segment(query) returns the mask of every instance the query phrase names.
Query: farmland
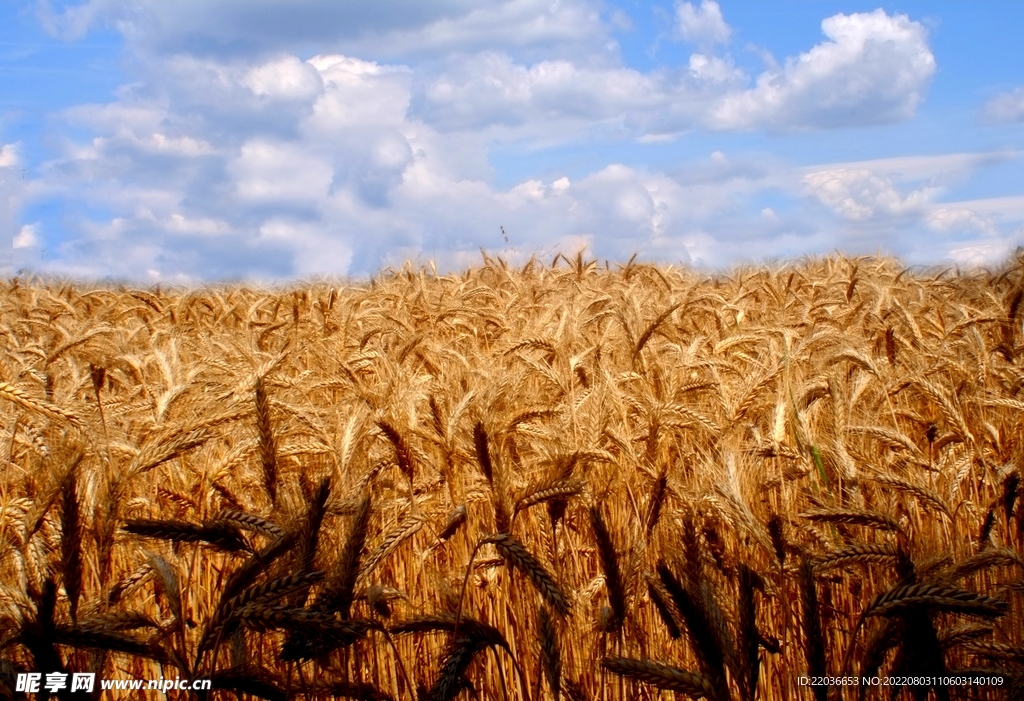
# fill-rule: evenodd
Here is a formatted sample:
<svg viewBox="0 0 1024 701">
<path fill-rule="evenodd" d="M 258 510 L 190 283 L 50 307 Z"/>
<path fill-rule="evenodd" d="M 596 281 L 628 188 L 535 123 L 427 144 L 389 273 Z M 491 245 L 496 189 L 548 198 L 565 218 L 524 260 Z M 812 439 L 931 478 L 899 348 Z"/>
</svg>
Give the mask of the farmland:
<svg viewBox="0 0 1024 701">
<path fill-rule="evenodd" d="M 0 299 L 0 447 L 5 455 L 0 497 L 0 697 L 12 699 L 18 672 L 94 672 L 105 677 L 212 679 L 210 698 L 626 699 L 709 698 L 717 701 L 848 698 L 1024 698 L 1024 505 L 1021 501 L 1024 257 L 991 272 L 912 270 L 891 259 L 832 257 L 718 274 L 631 262 L 608 266 L 579 256 L 516 267 L 487 256 L 473 270 L 446 276 L 408 267 L 358 285 L 321 282 L 279 290 L 237 286 L 149 290 L 32 279 L 5 281 Z M 906 688 L 806 685 L 804 678 L 918 679 Z M 943 683 L 946 676 L 998 684 Z"/>
</svg>

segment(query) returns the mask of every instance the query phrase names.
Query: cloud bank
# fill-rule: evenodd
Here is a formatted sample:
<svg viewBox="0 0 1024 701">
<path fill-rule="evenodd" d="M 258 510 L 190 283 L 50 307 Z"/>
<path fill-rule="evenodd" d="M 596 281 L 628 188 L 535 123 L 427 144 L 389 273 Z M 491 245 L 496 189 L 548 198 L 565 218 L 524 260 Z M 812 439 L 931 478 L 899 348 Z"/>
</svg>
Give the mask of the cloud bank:
<svg viewBox="0 0 1024 701">
<path fill-rule="evenodd" d="M 478 259 L 480 246 L 514 257 L 587 245 L 598 258 L 624 259 L 636 252 L 667 260 L 722 266 L 740 259 L 827 252 L 839 246 L 874 250 L 883 229 L 897 221 L 910 236 L 928 232 L 947 254 L 966 230 L 1001 236 L 994 220 L 955 214 L 957 207 L 936 208 L 948 174 L 961 176 L 985 164 L 985 160 L 919 161 L 915 174 L 869 164 L 825 164 L 811 169 L 722 153 L 688 163 L 685 176 L 613 161 L 583 174 L 555 173 L 499 188 L 490 156 L 495 145 L 535 152 L 611 141 L 656 142 L 696 132 L 754 131 L 780 133 L 856 128 L 911 119 L 937 69 L 923 25 L 905 16 L 877 12 L 832 16 L 822 21 L 823 41 L 752 77 L 726 51 L 732 31 L 715 1 L 676 4 L 674 35 L 699 48 L 684 64 L 643 71 L 623 64 L 613 37 L 612 19 L 586 0 L 410 3 L 292 3 L 190 0 L 181 3 L 92 1 L 57 11 L 43 1 L 38 16 L 53 33 L 79 38 L 98 26 L 114 27 L 125 37 L 135 73 L 111 102 L 77 106 L 58 115 L 63 135 L 57 151 L 25 190 L 27 202 L 61 202 L 67 211 L 65 236 L 28 221 L 18 240 L 49 248 L 47 269 L 77 275 L 167 279 L 274 278 L 329 274 L 364 275 L 411 258 L 456 268 Z M 896 254 L 920 249 L 886 237 Z"/>
</svg>

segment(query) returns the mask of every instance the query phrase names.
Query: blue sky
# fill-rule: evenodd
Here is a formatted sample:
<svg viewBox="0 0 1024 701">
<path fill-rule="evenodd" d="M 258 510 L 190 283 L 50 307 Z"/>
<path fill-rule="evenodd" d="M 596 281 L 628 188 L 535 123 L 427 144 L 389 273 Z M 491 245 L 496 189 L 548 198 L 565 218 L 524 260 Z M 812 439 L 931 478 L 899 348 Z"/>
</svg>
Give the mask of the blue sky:
<svg viewBox="0 0 1024 701">
<path fill-rule="evenodd" d="M 14 268 L 79 277 L 191 282 L 231 279 L 280 280 L 323 275 L 367 275 L 408 260 L 456 270 L 480 261 L 480 248 L 516 261 L 584 248 L 594 257 L 618 262 L 629 257 L 710 267 L 832 253 L 889 253 L 916 264 L 994 265 L 1024 242 L 1024 63 L 1016 34 L 1024 23 L 1024 3 L 780 1 L 491 0 L 377 1 L 159 0 L 0 3 L 0 228 L 12 238 Z"/>
</svg>

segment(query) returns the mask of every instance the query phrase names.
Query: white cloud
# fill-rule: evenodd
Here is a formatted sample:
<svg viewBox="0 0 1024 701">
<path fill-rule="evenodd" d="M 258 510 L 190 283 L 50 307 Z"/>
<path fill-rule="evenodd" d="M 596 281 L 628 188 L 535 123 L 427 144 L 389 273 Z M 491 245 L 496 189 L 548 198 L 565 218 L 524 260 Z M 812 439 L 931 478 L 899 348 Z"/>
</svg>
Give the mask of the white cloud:
<svg viewBox="0 0 1024 701">
<path fill-rule="evenodd" d="M 322 83 L 317 68 L 309 63 L 301 61 L 296 56 L 284 55 L 274 60 L 267 62 L 248 71 L 240 81 L 257 95 L 278 99 L 308 99 L 319 94 L 322 89 Z"/>
<path fill-rule="evenodd" d="M 336 274 L 350 269 L 353 255 L 352 242 L 325 232 L 323 222 L 299 221 L 275 218 L 265 222 L 259 229 L 259 238 L 262 242 L 279 246 L 294 256 L 292 263 L 294 271 L 304 276 L 327 274 Z"/>
<path fill-rule="evenodd" d="M 307 63 L 318 70 L 325 87 L 312 106 L 312 113 L 301 120 L 304 129 L 325 136 L 341 137 L 355 128 L 388 126 L 393 127 L 405 124 L 410 95 L 411 71 L 403 66 L 387 66 L 339 55 L 323 55 L 314 57 Z"/>
<path fill-rule="evenodd" d="M 1005 260 L 1015 248 L 1024 244 L 1024 196 L 1008 196 L 981 199 L 936 203 L 927 208 L 924 219 L 929 228 L 941 237 L 940 255 L 961 265 L 976 266 L 990 265 Z"/>
<path fill-rule="evenodd" d="M 934 230 L 950 233 L 968 230 L 992 234 L 995 230 L 993 215 L 998 212 L 1010 214 L 1020 208 L 1019 216 L 1024 217 L 1024 198 L 1002 198 L 998 202 L 991 200 L 955 203 L 937 201 L 947 189 L 981 167 L 1006 163 L 1017 158 L 1014 152 L 980 152 L 901 157 L 834 164 L 802 169 L 799 173 L 803 191 L 849 222 L 891 222 L 897 218 L 918 220 Z"/>
<path fill-rule="evenodd" d="M 828 40 L 793 58 L 787 59 L 783 67 L 760 74 L 755 88 L 725 96 L 715 108 L 710 126 L 723 129 L 755 128 L 761 125 L 784 129 L 807 127 L 817 128 L 884 123 L 910 118 L 920 103 L 937 65 L 928 45 L 925 27 L 903 15 L 889 15 L 880 9 L 873 12 L 848 15 L 838 14 L 823 20 L 821 27 Z"/>
<path fill-rule="evenodd" d="M 287 142 L 276 142 L 256 138 L 242 145 L 239 153 L 227 165 L 228 173 L 233 183 L 238 202 L 262 205 L 297 206 L 307 205 L 315 207 L 328 193 L 333 175 L 333 170 L 323 157 L 303 145 Z"/>
<path fill-rule="evenodd" d="M 1024 122 L 1024 88 L 1017 87 L 1012 91 L 999 94 L 987 101 L 981 112 L 982 119 L 987 122 L 994 123 L 1011 123 Z"/>
<path fill-rule="evenodd" d="M 96 153 L 103 151 L 111 151 L 123 148 L 130 148 L 142 153 L 157 154 L 186 157 L 193 157 L 215 153 L 216 150 L 208 141 L 187 136 L 171 136 L 157 131 L 140 135 L 128 129 L 119 128 L 112 137 L 98 137 L 93 140 L 87 150 Z"/>
<path fill-rule="evenodd" d="M 751 88 L 748 76 L 727 57 L 694 52 L 683 69 L 659 68 L 646 72 L 599 62 L 591 64 L 576 60 L 543 60 L 530 64 L 514 60 L 506 51 L 461 54 L 449 60 L 442 71 L 417 77 L 411 113 L 444 131 L 494 128 L 507 139 L 543 133 L 554 139 L 579 138 L 581 131 L 601 126 L 621 129 L 647 142 L 700 127 L 716 130 L 833 128 L 898 122 L 912 117 L 936 69 L 924 27 L 903 15 L 889 15 L 881 10 L 866 14 L 836 15 L 821 22 L 827 41 L 759 75 Z M 714 17 L 714 4 L 705 2 L 699 11 L 682 4 L 693 17 Z"/>
<path fill-rule="evenodd" d="M 899 217 L 945 236 L 963 236 L 964 226 L 938 227 L 954 220 L 935 201 L 942 186 L 979 166 L 1007 159 L 1007 154 L 953 154 L 791 168 L 715 152 L 672 176 L 614 163 L 580 177 L 527 178 L 503 189 L 489 183 L 485 143 L 464 134 L 447 135 L 407 116 L 408 75 L 391 67 L 334 58 L 310 61 L 319 65 L 324 89 L 283 140 L 250 129 L 242 141 L 206 154 L 168 160 L 129 141 L 95 138 L 87 149 L 70 149 L 68 159 L 48 166 L 52 173 L 81 173 L 89 184 L 79 195 L 119 215 L 83 225 L 75 238 L 55 251 L 54 273 L 128 275 L 150 270 L 163 279 L 207 279 L 244 274 L 262 279 L 328 273 L 365 274 L 406 260 L 434 259 L 442 269 L 476 262 L 480 245 L 514 259 L 534 252 L 573 251 L 584 242 L 598 258 L 624 259 L 636 252 L 674 262 L 722 266 L 744 259 L 829 252 L 838 245 L 874 251 L 881 239 L 899 254 L 917 251 L 913 238 L 890 242 L 877 226 Z M 827 206 L 824 214 L 779 215 L 774 207 L 744 208 L 769 193 L 794 205 L 808 193 Z M 368 123 L 349 109 L 351 95 L 362 95 L 377 124 Z M 88 176 L 113 158 L 118 163 L 118 182 Z M 939 257 L 965 245 L 952 241 L 927 249 Z M 941 205 L 985 215 L 985 203 Z M 341 128 L 334 128 L 330 110 L 337 110 Z M 194 139 L 205 140 L 201 121 Z"/>
<path fill-rule="evenodd" d="M 718 3 L 713 0 L 702 0 L 698 9 L 690 2 L 680 2 L 676 1 L 676 22 L 675 31 L 677 36 L 685 40 L 705 47 L 728 42 L 732 30 L 725 21 Z"/>
<path fill-rule="evenodd" d="M 967 267 L 981 267 L 1006 261 L 1019 242 L 1007 240 L 989 240 L 976 242 L 969 245 L 950 248 L 947 254 L 948 258 L 959 265 Z"/>
<path fill-rule="evenodd" d="M 925 215 L 925 221 L 934 229 L 944 232 L 960 232 L 981 233 L 992 235 L 998 233 L 994 223 L 990 217 L 982 216 L 971 209 L 937 205 L 929 210 Z"/>
<path fill-rule="evenodd" d="M 483 132 L 496 139 L 512 140 L 523 139 L 549 144 L 583 139 L 618 130 L 645 142 L 670 141 L 679 133 L 700 126 L 720 96 L 743 88 L 748 76 L 727 58 L 693 54 L 684 69 L 656 69 L 645 73 L 631 68 L 581 65 L 563 60 L 540 62 L 530 65 L 515 62 L 507 53 L 487 52 L 476 55 L 455 57 L 439 74 L 426 76 L 415 83 L 409 114 L 442 131 Z"/>
<path fill-rule="evenodd" d="M 703 47 L 682 68 L 643 72 L 622 66 L 609 32 L 614 16 L 605 21 L 593 0 L 503 0 L 477 5 L 449 0 L 429 9 L 378 5 L 372 11 L 348 1 L 329 6 L 307 1 L 288 4 L 287 12 L 273 3 L 248 3 L 237 0 L 167 3 L 143 0 L 130 6 L 110 0 L 91 0 L 59 11 L 43 10 L 52 26 L 111 23 L 128 37 L 145 80 L 132 89 L 141 96 L 158 88 L 175 104 L 175 111 L 222 124 L 275 125 L 282 130 L 299 123 L 312 102 L 324 96 L 323 80 L 374 90 L 386 89 L 410 108 L 408 117 L 423 120 L 441 132 L 486 132 L 486 137 L 555 143 L 618 130 L 645 141 L 668 139 L 691 129 L 820 128 L 897 121 L 911 116 L 935 67 L 923 27 L 902 15 L 889 16 L 880 10 L 870 14 L 836 15 L 822 22 L 828 41 L 760 75 L 752 88 L 748 76 L 726 56 L 715 56 L 709 49 L 728 38 L 729 30 L 715 1 L 676 4 L 677 30 Z M 411 51 L 444 50 L 445 60 L 409 67 L 363 60 L 401 43 Z M 366 109 L 383 103 L 350 93 L 333 105 L 327 117 L 335 121 L 341 112 L 379 119 Z M 329 51 L 309 62 L 299 61 L 292 46 L 301 26 L 311 33 L 303 46 L 319 44 Z M 360 78 L 365 70 L 390 72 L 392 80 L 367 83 Z M 212 42 L 235 47 L 219 58 L 203 50 Z M 212 143 L 229 142 L 237 136 L 223 128 Z M 331 76 L 330 60 L 343 62 L 333 72 L 349 76 Z M 123 115 L 126 120 L 146 119 L 147 114 Z"/>
<path fill-rule="evenodd" d="M 13 168 L 17 166 L 19 162 L 18 153 L 18 149 L 16 144 L 5 144 L 0 147 L 0 168 Z"/>
<path fill-rule="evenodd" d="M 688 68 L 690 73 L 698 82 L 716 84 L 734 84 L 746 79 L 746 74 L 740 69 L 734 66 L 731 60 L 712 56 L 706 56 L 702 54 L 694 54 L 689 57 Z"/>
<path fill-rule="evenodd" d="M 514 62 L 507 54 L 486 52 L 479 55 L 463 57 L 453 62 L 450 68 L 416 89 L 411 114 L 442 130 L 475 130 L 494 125 L 509 127 L 531 126 L 537 131 L 550 133 L 560 123 L 593 123 L 608 120 L 622 120 L 644 111 L 656 111 L 663 107 L 667 97 L 665 88 L 659 85 L 660 75 L 646 75 L 629 68 L 592 68 L 579 66 L 567 61 L 543 61 L 528 67 Z"/>
<path fill-rule="evenodd" d="M 953 154 L 803 167 L 718 151 L 665 173 L 607 160 L 584 170 L 528 172 L 509 184 L 496 185 L 491 148 L 496 141 L 531 149 L 623 140 L 667 141 L 693 129 L 824 128 L 909 118 L 935 69 L 923 27 L 898 14 L 837 15 L 822 23 L 827 40 L 753 80 L 728 57 L 711 51 L 729 35 L 716 3 L 691 4 L 693 41 L 702 49 L 679 67 L 642 71 L 624 67 L 607 48 L 607 30 L 594 4 L 584 0 L 420 3 L 406 19 L 351 1 L 337 4 L 353 14 L 352 26 L 330 26 L 334 5 L 295 2 L 293 18 L 272 3 L 229 0 L 174 3 L 94 1 L 50 15 L 57 25 L 112 23 L 128 36 L 135 74 L 110 104 L 79 106 L 60 115 L 78 136 L 57 141 L 60 152 L 27 187 L 37 201 L 57 198 L 68 204 L 71 239 L 54 245 L 49 270 L 80 275 L 148 275 L 171 280 L 372 273 L 384 265 L 434 258 L 442 268 L 478 261 L 480 246 L 515 256 L 588 244 L 599 258 L 622 259 L 637 251 L 666 260 L 720 265 L 761 257 L 830 252 L 838 245 L 889 243 L 884 227 L 899 219 L 913 233 L 892 245 L 909 250 L 925 236 L 939 239 L 946 255 L 971 226 L 995 242 L 1008 225 L 995 204 L 939 202 L 946 187 L 975 168 L 1010 157 L 1006 154 Z M 312 58 L 296 44 L 313 16 L 323 24 L 308 36 L 321 53 Z M 381 59 L 383 51 L 433 53 L 427 61 Z"/>
<path fill-rule="evenodd" d="M 38 243 L 38 223 L 34 224 L 29 224 L 21 226 L 18 231 L 13 240 L 13 249 L 22 249 L 35 247 Z"/>
<path fill-rule="evenodd" d="M 864 220 L 880 215 L 900 215 L 918 211 L 936 194 L 936 188 L 922 187 L 903 194 L 897 190 L 891 179 L 864 168 L 838 168 L 807 173 L 802 180 L 811 194 L 842 217 L 852 220 Z"/>
</svg>

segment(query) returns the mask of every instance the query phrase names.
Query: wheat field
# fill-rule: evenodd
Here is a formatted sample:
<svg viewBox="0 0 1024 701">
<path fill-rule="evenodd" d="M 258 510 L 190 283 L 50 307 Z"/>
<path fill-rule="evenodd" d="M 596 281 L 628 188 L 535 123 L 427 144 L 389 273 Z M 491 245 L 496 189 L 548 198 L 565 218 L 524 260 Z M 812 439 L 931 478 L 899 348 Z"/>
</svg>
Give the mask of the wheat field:
<svg viewBox="0 0 1024 701">
<path fill-rule="evenodd" d="M 167 692 L 166 698 L 546 699 L 593 700 L 700 698 L 715 700 L 1024 698 L 1024 514 L 1022 473 L 1024 255 L 991 272 L 914 271 L 891 259 L 830 257 L 720 274 L 634 263 L 608 266 L 579 256 L 513 267 L 494 257 L 458 276 L 407 267 L 356 286 L 321 282 L 283 290 L 233 286 L 147 290 L 36 279 L 6 281 L 0 299 L 0 448 L 6 456 L 0 488 L 0 699 L 24 698 L 14 688 L 18 672 L 94 672 L 103 677 L 211 679 L 210 693 Z M 832 676 L 831 687 L 806 681 Z M 165 698 L 148 690 L 130 698 Z"/>
</svg>

